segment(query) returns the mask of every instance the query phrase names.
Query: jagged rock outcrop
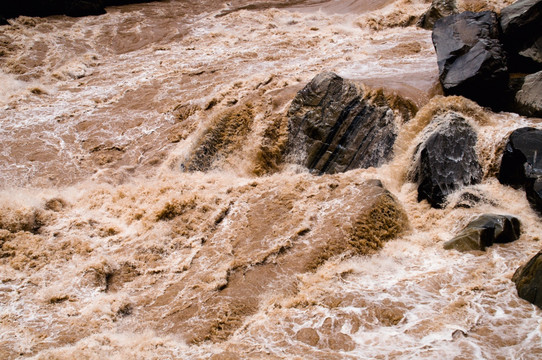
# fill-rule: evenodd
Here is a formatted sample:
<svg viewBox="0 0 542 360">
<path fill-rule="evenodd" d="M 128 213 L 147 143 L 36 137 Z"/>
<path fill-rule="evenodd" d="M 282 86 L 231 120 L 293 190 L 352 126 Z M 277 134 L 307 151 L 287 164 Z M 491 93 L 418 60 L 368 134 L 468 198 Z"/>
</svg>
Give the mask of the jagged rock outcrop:
<svg viewBox="0 0 542 360">
<path fill-rule="evenodd" d="M 427 200 L 432 207 L 439 208 L 443 206 L 448 195 L 464 186 L 476 184 L 482 180 L 482 170 L 475 149 L 477 138 L 476 132 L 462 116 L 454 112 L 449 112 L 433 119 L 427 130 L 429 134 L 425 141 L 419 144 L 415 156 L 415 163 L 413 173 L 411 174 L 412 180 L 418 184 L 418 201 Z"/>
<path fill-rule="evenodd" d="M 13 18 L 21 15 L 34 16 L 41 16 L 60 15 L 60 14 L 77 17 L 79 16 L 96 15 L 104 14 L 106 6 L 120 5 L 132 3 L 138 3 L 155 1 L 157 0 L 44 0 L 21 0 L 19 1 L 5 1 L 0 4 L 0 17 Z"/>
<path fill-rule="evenodd" d="M 513 71 L 524 72 L 529 72 L 534 69 L 542 69 L 542 0 L 520 0 L 515 3 L 501 10 L 500 24 L 502 29 L 504 46 L 510 57 L 510 66 Z"/>
<path fill-rule="evenodd" d="M 452 15 L 458 13 L 457 5 L 455 0 L 433 0 L 430 7 L 420 18 L 417 25 L 422 28 L 432 30 L 436 21 L 444 17 Z"/>
<path fill-rule="evenodd" d="M 508 215 L 484 214 L 473 220 L 452 239 L 443 244 L 445 249 L 453 249 L 464 252 L 464 251 L 479 250 L 484 251 L 487 247 L 491 246 L 495 243 L 507 243 L 517 240 L 520 236 L 520 222 L 516 217 Z"/>
<path fill-rule="evenodd" d="M 289 124 L 288 155 L 293 162 L 303 165 L 317 173 L 336 173 L 358 168 L 378 167 L 391 158 L 393 146 L 398 132 L 394 114 L 389 106 L 374 103 L 367 98 L 362 87 L 331 72 L 326 72 L 318 75 L 305 86 L 295 97 L 288 112 Z"/>
<path fill-rule="evenodd" d="M 508 96 L 507 91 L 508 77 L 507 60 L 499 36 L 499 25 L 496 14 L 490 11 L 478 12 L 465 12 L 440 19 L 435 23 L 432 38 L 436 51 L 439 70 L 439 78 L 445 93 L 451 95 L 461 95 L 476 101 L 480 104 L 486 106 L 491 106 L 498 109 L 503 106 L 504 101 Z"/>
<path fill-rule="evenodd" d="M 527 198 L 533 207 L 542 214 L 542 155 L 542 130 L 529 127 L 525 127 L 516 130 L 510 135 L 503 154 L 498 176 L 499 182 L 505 185 L 509 185 L 515 188 L 524 188 L 526 192 Z"/>
<path fill-rule="evenodd" d="M 518 112 L 527 116 L 542 117 L 542 71 L 526 76 L 520 89 L 515 96 L 515 106 Z"/>
<path fill-rule="evenodd" d="M 530 180 L 542 174 L 542 156 L 538 156 L 542 153 L 542 130 L 537 129 L 530 127 L 524 127 L 511 132 L 502 157 L 498 178 L 500 183 L 511 186 L 515 188 L 521 188 Z"/>
<path fill-rule="evenodd" d="M 532 258 L 525 264 L 516 270 L 515 274 L 513 276 L 512 280 L 516 285 L 517 292 L 520 297 L 532 303 L 542 309 L 542 250 Z"/>
</svg>

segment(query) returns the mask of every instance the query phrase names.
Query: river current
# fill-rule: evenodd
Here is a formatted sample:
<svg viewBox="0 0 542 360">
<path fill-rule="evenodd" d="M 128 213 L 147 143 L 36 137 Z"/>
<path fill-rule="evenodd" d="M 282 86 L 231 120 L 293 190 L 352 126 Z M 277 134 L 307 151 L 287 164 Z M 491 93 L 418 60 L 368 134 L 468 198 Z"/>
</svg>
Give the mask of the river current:
<svg viewBox="0 0 542 360">
<path fill-rule="evenodd" d="M 18 17 L 0 29 L 0 328 L 0 359 L 537 359 L 542 357 L 542 310 L 519 298 L 511 278 L 516 269 L 540 250 L 541 218 L 530 208 L 523 192 L 500 184 L 495 177 L 506 137 L 514 130 L 527 125 L 542 129 L 541 120 L 510 113 L 495 113 L 461 97 L 442 97 L 430 31 L 415 27 L 416 20 L 430 5 L 422 0 L 183 1 L 177 0 L 108 8 L 106 15 L 78 18 L 59 16 L 44 18 Z M 280 161 L 289 104 L 297 92 L 318 73 L 330 70 L 345 78 L 401 96 L 420 108 L 416 116 L 403 124 L 390 162 L 378 168 L 353 170 L 342 174 L 315 176 L 302 167 Z M 478 134 L 477 150 L 484 174 L 482 183 L 470 188 L 485 199 L 470 208 L 453 205 L 461 200 L 452 196 L 446 209 L 435 209 L 417 199 L 416 185 L 407 180 L 414 152 L 432 115 L 451 109 L 465 115 Z M 311 271 L 295 273 L 295 262 L 284 262 L 283 268 L 267 266 L 296 242 L 310 248 L 310 234 L 331 238 L 340 234 L 341 222 L 373 196 L 359 189 L 369 188 L 376 178 L 399 200 L 408 218 L 408 229 L 371 254 L 333 256 Z M 486 252 L 462 253 L 444 250 L 442 245 L 474 217 L 482 213 L 513 214 L 521 220 L 522 236 L 513 243 L 489 247 Z M 210 133 L 213 137 L 212 159 L 203 161 L 201 171 L 187 171 L 185 165 Z M 510 1 L 459 1 L 461 10 L 501 9 Z M 239 124 L 225 130 L 220 127 L 232 123 Z"/>
</svg>

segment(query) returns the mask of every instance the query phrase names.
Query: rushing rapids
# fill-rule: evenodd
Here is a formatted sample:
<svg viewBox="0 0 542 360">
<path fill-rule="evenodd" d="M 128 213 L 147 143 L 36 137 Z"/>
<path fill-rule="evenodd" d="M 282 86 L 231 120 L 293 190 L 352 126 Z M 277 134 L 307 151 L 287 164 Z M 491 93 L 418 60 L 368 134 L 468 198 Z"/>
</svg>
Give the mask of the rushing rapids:
<svg viewBox="0 0 542 360">
<path fill-rule="evenodd" d="M 497 177 L 506 140 L 514 130 L 527 126 L 542 129 L 541 119 L 488 110 L 461 96 L 441 96 L 437 63 L 430 32 L 415 25 L 430 4 L 419 0 L 235 1 L 164 1 L 107 8 L 107 14 L 88 17 L 13 18 L 0 32 L 0 359 L 91 359 L 536 359 L 542 356 L 542 310 L 519 297 L 512 279 L 516 270 L 540 250 L 541 221 L 522 190 L 501 184 Z M 367 107 L 379 108 L 393 131 L 385 160 L 322 175 L 309 169 L 291 153 L 290 122 L 302 107 L 304 120 L 313 105 L 291 106 L 294 99 L 319 74 L 332 72 L 350 86 L 358 103 L 336 108 L 337 123 L 349 126 L 335 146 L 341 150 L 352 124 Z M 476 157 L 476 180 L 451 190 L 441 208 L 433 208 L 426 200 L 418 201 L 417 157 L 440 124 L 433 119 L 459 117 L 475 135 L 468 138 Z M 521 223 L 521 233 L 517 241 L 489 246 L 483 251 L 444 250 L 444 244 L 482 214 L 512 215 Z M 511 1 L 464 1 L 457 1 L 458 10 L 500 10 Z M 313 140 L 319 128 L 305 126 Z"/>
</svg>

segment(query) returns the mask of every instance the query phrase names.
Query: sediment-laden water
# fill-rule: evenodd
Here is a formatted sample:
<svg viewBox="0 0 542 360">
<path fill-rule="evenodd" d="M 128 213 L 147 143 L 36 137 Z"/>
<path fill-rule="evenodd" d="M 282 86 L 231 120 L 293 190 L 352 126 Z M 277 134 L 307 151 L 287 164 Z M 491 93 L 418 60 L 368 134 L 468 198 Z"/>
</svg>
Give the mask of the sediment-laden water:
<svg viewBox="0 0 542 360">
<path fill-rule="evenodd" d="M 415 21 L 430 4 L 416 0 L 378 1 L 330 1 L 243 1 L 219 2 L 171 1 L 109 8 L 106 15 L 73 19 L 61 16 L 45 18 L 18 17 L 0 31 L 0 358 L 50 359 L 536 359 L 542 356 L 541 309 L 519 298 L 511 278 L 517 268 L 540 250 L 541 219 L 528 204 L 524 192 L 500 184 L 495 177 L 507 135 L 524 125 L 542 128 L 540 120 L 509 113 L 494 113 L 462 97 L 441 97 L 431 32 L 415 27 Z M 386 97 L 400 96 L 420 108 L 415 117 L 401 121 L 392 160 L 380 167 L 319 176 L 281 156 L 287 144 L 288 107 L 294 97 L 318 72 L 331 71 L 372 89 L 383 88 Z M 453 205 L 461 200 L 452 194 L 445 209 L 432 209 L 426 201 L 418 202 L 416 185 L 408 181 L 415 151 L 432 116 L 449 110 L 462 114 L 477 133 L 476 149 L 483 171 L 482 183 L 469 187 L 485 199 L 470 208 Z M 517 242 L 489 247 L 486 252 L 458 253 L 441 246 L 474 217 L 482 213 L 514 214 L 521 220 L 522 234 Z M 507 2 L 477 3 L 459 2 L 461 9 L 501 9 Z"/>
</svg>

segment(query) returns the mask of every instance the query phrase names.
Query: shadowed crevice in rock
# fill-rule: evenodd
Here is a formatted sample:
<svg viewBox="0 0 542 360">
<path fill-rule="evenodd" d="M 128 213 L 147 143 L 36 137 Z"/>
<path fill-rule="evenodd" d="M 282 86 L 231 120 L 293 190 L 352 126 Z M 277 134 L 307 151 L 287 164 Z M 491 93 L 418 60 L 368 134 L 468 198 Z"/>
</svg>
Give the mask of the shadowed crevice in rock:
<svg viewBox="0 0 542 360">
<path fill-rule="evenodd" d="M 330 72 L 326 72 L 318 75 L 299 92 L 294 99 L 288 112 L 289 122 L 288 156 L 290 161 L 303 165 L 317 173 L 337 173 L 359 168 L 378 167 L 391 159 L 393 147 L 398 131 L 394 112 L 385 102 L 373 101 L 368 93 L 359 85 Z"/>
</svg>

